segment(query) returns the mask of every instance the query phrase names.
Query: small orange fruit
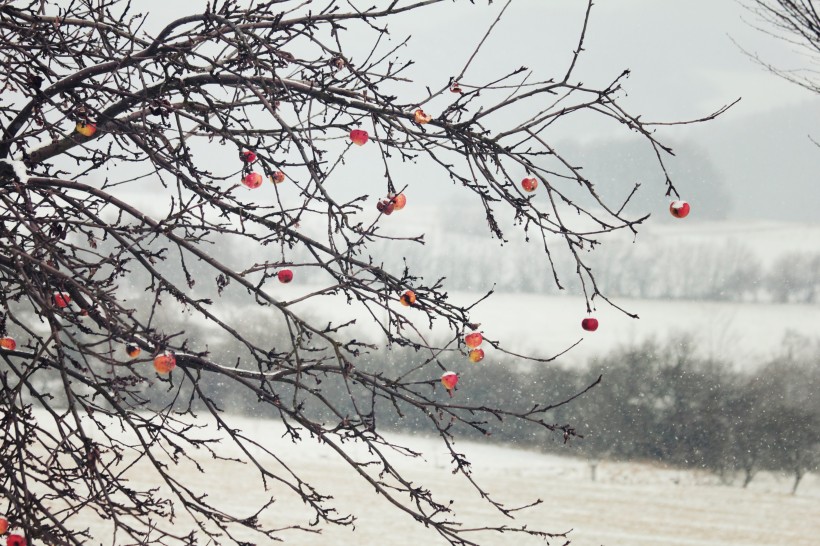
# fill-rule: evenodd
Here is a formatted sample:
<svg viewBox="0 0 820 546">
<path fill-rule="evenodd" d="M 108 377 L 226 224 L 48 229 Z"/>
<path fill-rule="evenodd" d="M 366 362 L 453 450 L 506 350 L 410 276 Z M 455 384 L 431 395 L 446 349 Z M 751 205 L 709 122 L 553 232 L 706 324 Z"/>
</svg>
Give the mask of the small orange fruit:
<svg viewBox="0 0 820 546">
<path fill-rule="evenodd" d="M 471 348 L 475 348 L 481 345 L 483 341 L 483 337 L 481 333 L 477 332 L 473 332 L 465 336 L 464 340 L 467 347 Z"/>
<path fill-rule="evenodd" d="M 444 373 L 441 377 L 441 381 L 444 386 L 448 391 L 452 391 L 458 383 L 459 379 L 457 374 L 453 372 L 449 371 Z"/>
<path fill-rule="evenodd" d="M 166 351 L 158 355 L 154 359 L 154 366 L 156 371 L 161 374 L 166 374 L 171 372 L 176 366 L 176 361 L 174 353 L 170 351 Z"/>
<path fill-rule="evenodd" d="M 262 176 L 258 173 L 253 172 L 249 173 L 243 178 L 242 183 L 246 186 L 251 189 L 255 189 L 261 186 L 263 181 Z"/>
<path fill-rule="evenodd" d="M 90 137 L 94 135 L 97 129 L 96 124 L 87 122 L 78 122 L 75 127 L 76 132 L 86 137 Z"/>
<path fill-rule="evenodd" d="M 537 188 L 538 184 L 538 180 L 535 178 L 524 178 L 521 183 L 522 188 L 527 192 L 533 192 Z"/>
<path fill-rule="evenodd" d="M 417 109 L 414 113 L 414 120 L 419 124 L 427 124 L 432 120 L 432 116 L 428 115 L 421 109 Z"/>
<path fill-rule="evenodd" d="M 407 306 L 411 306 L 415 304 L 416 300 L 416 294 L 411 290 L 406 290 L 400 297 L 400 301 L 402 305 Z"/>
<path fill-rule="evenodd" d="M 402 210 L 405 206 L 407 201 L 406 197 L 402 192 L 392 198 L 393 206 L 394 210 Z"/>
<path fill-rule="evenodd" d="M 141 348 L 137 345 L 133 343 L 127 343 L 125 346 L 125 350 L 129 357 L 133 358 L 137 358 L 141 352 Z"/>
</svg>

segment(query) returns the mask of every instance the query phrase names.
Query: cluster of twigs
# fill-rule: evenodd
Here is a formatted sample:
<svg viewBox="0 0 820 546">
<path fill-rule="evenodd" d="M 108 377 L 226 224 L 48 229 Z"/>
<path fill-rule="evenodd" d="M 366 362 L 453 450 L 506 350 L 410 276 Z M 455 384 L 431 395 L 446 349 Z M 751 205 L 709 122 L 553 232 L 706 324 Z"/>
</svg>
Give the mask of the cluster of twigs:
<svg viewBox="0 0 820 546">
<path fill-rule="evenodd" d="M 385 440 L 373 417 L 376 403 L 423 414 L 451 452 L 455 467 L 504 517 L 516 511 L 493 500 L 470 475 L 468 460 L 452 446 L 452 435 L 461 425 L 486 430 L 488 420 L 521 419 L 571 438 L 576 429 L 548 421 L 549 410 L 567 401 L 545 401 L 530 408 L 493 408 L 449 397 L 439 384 L 441 351 L 464 351 L 463 335 L 471 329 L 470 308 L 450 302 L 442 279 L 430 282 L 408 270 L 389 271 L 367 249 L 375 238 L 392 239 L 374 205 L 403 191 L 394 174 L 414 161 L 428 161 L 483 206 L 491 235 L 504 237 L 496 214 L 513 213 L 521 229 L 536 234 L 546 257 L 544 269 L 560 284 L 551 256 L 559 248 L 573 255 L 587 301 L 604 298 L 582 256 L 607 232 L 637 227 L 644 219 L 624 216 L 624 203 L 604 203 L 579 168 L 550 144 L 544 133 L 557 121 L 585 111 L 607 117 L 642 135 L 661 159 L 669 150 L 657 140 L 652 125 L 621 108 L 618 99 L 626 72 L 602 86 L 590 87 L 573 80 L 593 2 L 580 23 L 580 38 L 561 76 L 540 81 L 521 68 L 488 80 L 467 77 L 483 40 L 459 74 L 429 87 L 423 96 L 405 97 L 411 60 L 386 41 L 388 21 L 400 14 L 431 9 L 442 0 L 376 2 L 374 8 L 333 1 L 215 2 L 152 33 L 130 3 L 118 0 L 0 2 L 0 123 L 0 303 L 2 335 L 15 338 L 17 347 L 0 351 L 0 465 L 1 507 L 32 541 L 77 545 L 101 537 L 75 523 L 88 510 L 104 518 L 115 544 L 265 543 L 287 529 L 313 530 L 305 523 L 353 524 L 353 517 L 335 513 L 325 484 L 311 484 L 259 442 L 232 427 L 220 399 L 206 388 L 208 377 L 238 387 L 284 423 L 294 443 L 304 434 L 320 439 L 390 503 L 453 544 L 474 544 L 474 530 L 458 525 L 447 506 L 403 476 L 390 461 L 393 454 L 416 455 Z M 312 520 L 279 529 L 265 522 L 266 503 L 252 516 L 219 505 L 173 471 L 175 465 L 195 461 L 198 448 L 225 460 L 250 462 L 263 482 L 295 491 L 313 513 Z M 378 348 L 356 339 L 350 321 L 308 320 L 298 305 L 337 297 L 359 307 L 383 333 L 386 342 L 417 348 L 418 359 L 409 370 L 369 370 L 358 361 Z M 385 175 L 382 187 L 352 196 L 336 182 L 359 149 L 348 138 L 352 130 L 366 131 Z M 320 270 L 327 282 L 288 302 L 278 295 L 278 274 Z M 201 435 L 199 423 L 217 424 L 240 454 L 235 458 Z M 156 477 L 158 488 L 131 488 L 127 469 L 146 463 Z M 565 539 L 565 535 L 500 524 L 480 529 Z M 250 191 L 240 183 L 250 170 L 280 183 Z M 206 321 L 216 332 L 207 339 L 192 336 L 184 322 Z M 208 346 L 218 340 L 236 348 L 232 360 L 214 358 Z M 367 445 L 373 458 L 365 463 L 348 454 L 347 440 Z M 155 357 L 174 358 L 176 370 L 156 376 L 150 364 Z M 373 46 L 361 59 L 347 56 L 354 35 L 357 45 L 369 35 Z M 445 343 L 430 343 L 428 329 L 435 321 L 450 333 Z M 539 179 L 538 193 L 528 194 L 518 185 L 524 175 Z M 348 395 L 341 400 L 324 396 L 326 385 L 341 384 Z M 189 514 L 191 525 L 173 524 L 179 511 Z M 409 308 L 398 303 L 408 290 L 416 295 Z M 245 249 L 239 257 L 225 258 L 225 247 Z M 511 124 L 509 112 L 525 110 L 528 116 Z M 236 317 L 259 316 L 266 326 Z M 666 194 L 678 194 L 667 176 Z M 432 120 L 414 115 L 426 109 Z"/>
</svg>

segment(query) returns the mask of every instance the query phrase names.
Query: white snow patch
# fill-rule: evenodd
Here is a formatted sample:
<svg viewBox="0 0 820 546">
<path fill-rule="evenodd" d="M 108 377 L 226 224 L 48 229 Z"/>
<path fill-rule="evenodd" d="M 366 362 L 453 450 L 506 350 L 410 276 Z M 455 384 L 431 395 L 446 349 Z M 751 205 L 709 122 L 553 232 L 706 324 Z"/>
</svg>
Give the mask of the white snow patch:
<svg viewBox="0 0 820 546">
<path fill-rule="evenodd" d="M 2 162 L 10 165 L 12 168 L 16 177 L 20 180 L 21 183 L 27 183 L 28 179 L 28 175 L 24 161 L 18 160 L 4 159 L 0 159 L 0 162 Z"/>
</svg>

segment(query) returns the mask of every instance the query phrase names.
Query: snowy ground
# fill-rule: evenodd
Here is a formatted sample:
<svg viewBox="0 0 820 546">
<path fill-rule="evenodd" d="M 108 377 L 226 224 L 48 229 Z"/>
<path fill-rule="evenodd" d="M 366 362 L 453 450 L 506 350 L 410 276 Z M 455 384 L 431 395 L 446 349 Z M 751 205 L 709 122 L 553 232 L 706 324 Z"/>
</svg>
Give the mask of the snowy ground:
<svg viewBox="0 0 820 546">
<path fill-rule="evenodd" d="M 516 521 L 505 520 L 475 492 L 463 477 L 451 475 L 448 458 L 434 439 L 393 435 L 393 439 L 425 452 L 425 459 L 396 459 L 396 464 L 417 483 L 430 487 L 441 502 L 454 498 L 456 515 L 471 526 L 492 523 L 523 524 L 549 531 L 569 531 L 574 546 L 707 546 L 775 545 L 816 546 L 820 530 L 820 476 L 807 475 L 796 496 L 788 494 L 792 482 L 785 476 L 760 475 L 748 489 L 720 484 L 711 474 L 665 469 L 649 464 L 600 462 L 596 479 L 593 483 L 587 461 L 491 445 L 458 442 L 457 447 L 474 465 L 474 477 L 498 500 L 512 507 L 539 498 L 545 502 L 522 513 Z M 445 545 L 439 536 L 410 519 L 364 485 L 343 462 L 326 447 L 309 438 L 297 445 L 281 438 L 281 422 L 234 418 L 231 422 L 270 448 L 306 480 L 319 487 L 322 493 L 333 495 L 340 511 L 357 515 L 356 529 L 324 526 L 320 535 L 288 530 L 281 535 L 288 545 L 351 544 L 381 546 L 386 544 Z M 173 475 L 210 494 L 209 499 L 238 508 L 249 515 L 271 494 L 278 500 L 260 519 L 267 525 L 307 524 L 309 516 L 300 500 L 290 491 L 275 485 L 266 494 L 252 468 L 214 461 L 204 455 L 199 460 L 207 472 L 200 476 L 191 469 L 174 468 Z M 484 545 L 544 544 L 543 541 L 508 535 L 472 537 Z M 138 465 L 129 472 L 134 487 L 155 485 L 148 471 Z M 93 527 L 97 536 L 105 542 L 107 532 L 87 513 L 85 523 Z M 367 458 L 365 450 L 350 446 L 358 461 Z M 226 445 L 224 453 L 231 454 L 233 449 Z M 558 539 L 550 544 L 564 544 Z"/>
<path fill-rule="evenodd" d="M 820 322 L 820 305 L 800 305 L 618 299 L 617 304 L 640 317 L 637 321 L 604 304 L 600 305 L 595 315 L 600 321 L 600 328 L 592 334 L 580 329 L 580 321 L 586 316 L 584 301 L 579 297 L 499 293 L 477 305 L 471 313 L 472 320 L 479 323 L 486 337 L 499 341 L 508 349 L 544 357 L 559 353 L 582 338 L 582 342 L 559 361 L 565 364 L 585 363 L 589 357 L 603 354 L 614 347 L 636 343 L 653 337 L 661 341 L 684 333 L 696 336 L 698 349 L 710 356 L 733 362 L 739 369 L 754 367 L 780 351 L 785 333 L 793 332 L 813 338 L 817 336 Z M 360 325 L 372 325 L 372 318 L 355 304 L 350 306 L 339 296 L 336 303 L 325 297 L 319 302 L 308 301 L 295 307 L 309 315 L 340 323 L 358 316 Z M 277 296 L 285 300 L 295 299 L 315 287 L 288 286 L 279 289 Z M 482 296 L 477 294 L 453 292 L 449 295 L 458 305 L 470 305 Z M 377 342 L 384 342 L 378 329 L 372 326 L 356 333 Z M 404 310 L 420 326 L 426 323 L 418 310 Z M 487 358 L 492 359 L 492 348 L 486 347 Z M 434 331 L 441 335 L 445 334 L 443 329 Z"/>
</svg>

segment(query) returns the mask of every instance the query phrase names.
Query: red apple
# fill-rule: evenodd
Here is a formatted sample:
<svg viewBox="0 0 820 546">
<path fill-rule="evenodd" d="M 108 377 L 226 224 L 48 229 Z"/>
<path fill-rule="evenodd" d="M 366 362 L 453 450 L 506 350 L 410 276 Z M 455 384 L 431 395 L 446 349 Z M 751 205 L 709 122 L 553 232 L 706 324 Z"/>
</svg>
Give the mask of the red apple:
<svg viewBox="0 0 820 546">
<path fill-rule="evenodd" d="M 27 546 L 26 538 L 21 535 L 12 533 L 8 535 L 6 544 L 9 546 Z"/>
<path fill-rule="evenodd" d="M 481 345 L 483 341 L 483 337 L 481 333 L 477 332 L 473 332 L 465 336 L 464 340 L 467 347 L 471 348 L 475 348 Z"/>
<path fill-rule="evenodd" d="M 593 318 L 586 318 L 582 320 L 581 326 L 583 330 L 593 332 L 597 330 L 599 324 L 597 319 Z"/>
<path fill-rule="evenodd" d="M 125 345 L 125 349 L 129 357 L 133 358 L 137 358 L 141 352 L 141 348 L 137 345 L 133 343 L 128 343 Z"/>
<path fill-rule="evenodd" d="M 66 308 L 70 304 L 71 300 L 70 294 L 66 292 L 54 292 L 52 296 L 54 304 L 59 308 Z"/>
<path fill-rule="evenodd" d="M 286 177 L 284 173 L 281 171 L 275 171 L 271 177 L 270 177 L 273 183 L 275 184 L 279 184 L 285 181 Z"/>
<path fill-rule="evenodd" d="M 363 130 L 355 129 L 350 131 L 350 139 L 353 143 L 357 145 L 362 146 L 368 142 L 369 138 L 368 133 Z"/>
<path fill-rule="evenodd" d="M 391 198 L 394 206 L 394 210 L 402 210 L 405 206 L 407 201 L 406 196 L 402 193 L 401 193 Z"/>
<path fill-rule="evenodd" d="M 483 350 L 479 348 L 475 348 L 470 351 L 468 356 L 470 361 L 474 363 L 479 362 L 484 359 L 485 354 Z"/>
<path fill-rule="evenodd" d="M 170 351 L 166 351 L 158 355 L 154 359 L 154 366 L 156 371 L 161 374 L 166 374 L 171 372 L 176 366 L 176 361 L 174 353 Z"/>
<path fill-rule="evenodd" d="M 414 113 L 414 120 L 419 124 L 427 124 L 432 120 L 432 116 L 428 115 L 421 109 L 417 109 Z"/>
<path fill-rule="evenodd" d="M 75 127 L 76 132 L 86 137 L 90 137 L 94 135 L 97 129 L 96 124 L 87 122 L 78 122 Z"/>
<path fill-rule="evenodd" d="M 410 290 L 406 290 L 400 297 L 400 301 L 402 305 L 407 306 L 411 306 L 415 304 L 416 300 L 416 296 L 414 292 Z"/>
<path fill-rule="evenodd" d="M 449 371 L 444 373 L 441 377 L 441 381 L 445 388 L 449 391 L 454 389 L 459 380 L 458 375 L 453 372 Z"/>
<path fill-rule="evenodd" d="M 461 94 L 463 92 L 458 82 L 453 82 L 450 87 L 450 92 L 455 93 Z"/>
<path fill-rule="evenodd" d="M 11 351 L 15 350 L 17 345 L 15 339 L 9 336 L 0 338 L 0 348 Z"/>
<path fill-rule="evenodd" d="M 689 214 L 690 210 L 690 205 L 685 201 L 677 200 L 670 203 L 670 213 L 675 217 L 680 219 L 684 218 Z"/>
<path fill-rule="evenodd" d="M 279 271 L 277 275 L 278 279 L 281 283 L 290 283 L 293 278 L 293 272 L 289 269 L 284 269 Z"/>
<path fill-rule="evenodd" d="M 248 150 L 240 152 L 240 159 L 245 163 L 250 164 L 256 161 L 257 157 L 253 151 Z"/>
<path fill-rule="evenodd" d="M 256 189 L 262 185 L 263 179 L 260 174 L 255 172 L 248 173 L 243 179 L 242 183 L 246 186 L 251 189 Z"/>
<path fill-rule="evenodd" d="M 4 517 L 0 517 L 0 535 L 2 535 L 6 533 L 8 529 L 9 525 L 8 520 Z"/>
<path fill-rule="evenodd" d="M 391 199 L 383 199 L 377 202 L 376 207 L 378 211 L 385 215 L 390 215 L 395 209 L 395 202 Z"/>
<path fill-rule="evenodd" d="M 524 178 L 521 182 L 522 189 L 527 192 L 533 192 L 537 188 L 538 184 L 538 180 L 535 178 Z"/>
</svg>

